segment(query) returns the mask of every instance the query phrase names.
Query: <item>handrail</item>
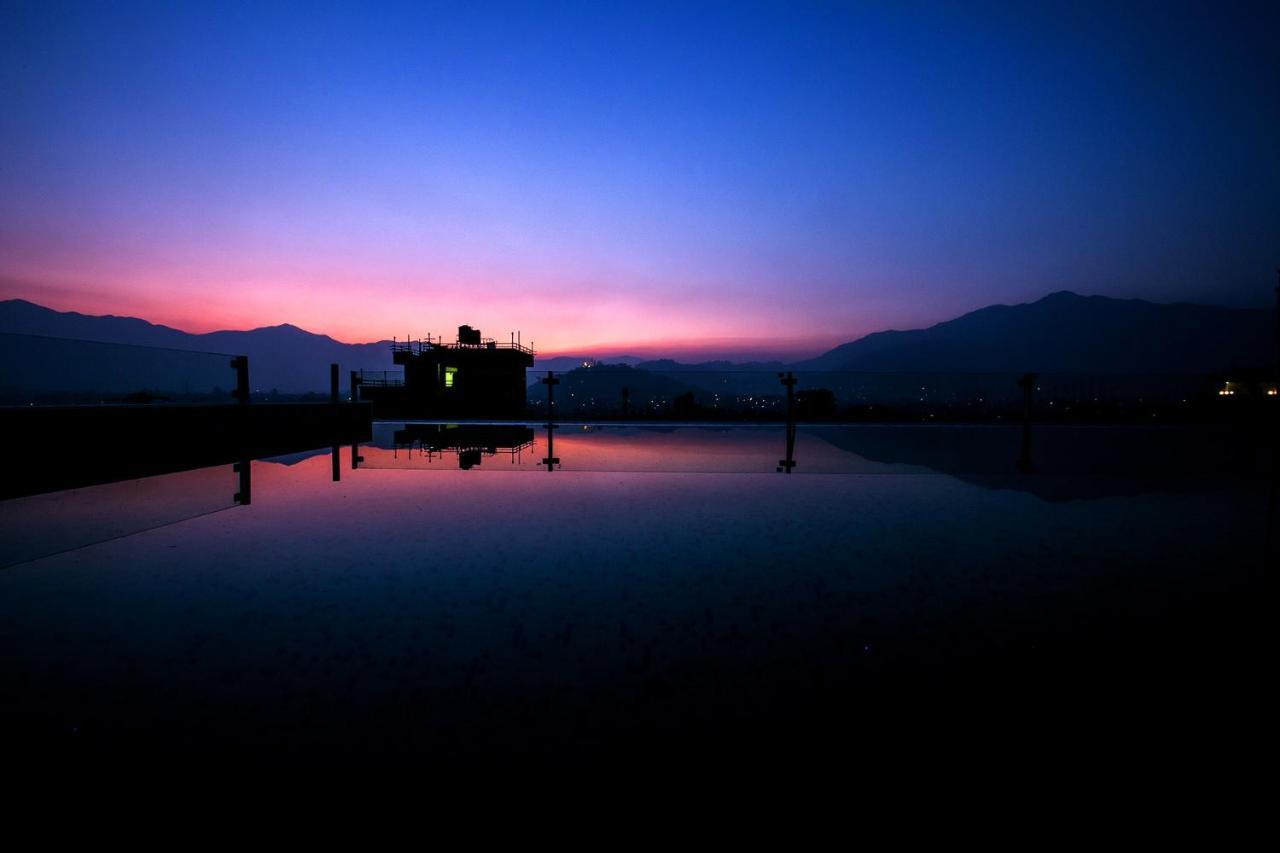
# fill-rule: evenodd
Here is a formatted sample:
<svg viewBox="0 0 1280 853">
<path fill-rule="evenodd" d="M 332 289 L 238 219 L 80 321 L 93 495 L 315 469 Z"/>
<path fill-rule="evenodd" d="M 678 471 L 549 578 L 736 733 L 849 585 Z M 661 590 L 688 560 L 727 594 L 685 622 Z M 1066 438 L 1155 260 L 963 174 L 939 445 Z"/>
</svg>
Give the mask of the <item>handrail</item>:
<svg viewBox="0 0 1280 853">
<path fill-rule="evenodd" d="M 490 349 L 513 350 L 532 355 L 536 354 L 534 349 L 515 342 L 501 342 L 488 338 L 477 344 L 461 343 L 462 342 L 447 343 L 436 341 L 411 340 L 405 341 L 393 341 L 391 346 L 392 352 L 415 352 L 420 353 L 433 349 L 454 349 L 483 350 Z"/>
<path fill-rule="evenodd" d="M 371 371 L 359 370 L 359 383 L 367 387 L 400 387 L 405 384 L 403 372 L 397 371 Z"/>
</svg>

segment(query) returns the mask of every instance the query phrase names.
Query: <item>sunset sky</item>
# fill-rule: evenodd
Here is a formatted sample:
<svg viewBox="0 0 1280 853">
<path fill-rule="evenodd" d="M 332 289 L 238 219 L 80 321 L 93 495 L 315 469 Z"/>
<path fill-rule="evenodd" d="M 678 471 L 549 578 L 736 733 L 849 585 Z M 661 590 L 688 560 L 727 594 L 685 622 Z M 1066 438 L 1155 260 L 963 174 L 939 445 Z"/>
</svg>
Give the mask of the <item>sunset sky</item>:
<svg viewBox="0 0 1280 853">
<path fill-rule="evenodd" d="M 517 328 L 544 353 L 604 350 L 740 356 L 810 354 L 878 328 L 923 326 L 990 303 L 1032 300 L 1054 290 L 1240 305 L 1269 305 L 1280 252 L 1280 21 L 1274 4 L 1153 5 L 1151 13 L 1123 13 L 1121 4 L 1028 4 L 1024 11 L 974 4 L 525 3 L 65 4 L 0 0 L 0 298 L 20 297 L 63 310 L 133 315 L 196 332 L 288 322 L 350 342 L 445 332 L 467 322 L 500 339 Z"/>
</svg>

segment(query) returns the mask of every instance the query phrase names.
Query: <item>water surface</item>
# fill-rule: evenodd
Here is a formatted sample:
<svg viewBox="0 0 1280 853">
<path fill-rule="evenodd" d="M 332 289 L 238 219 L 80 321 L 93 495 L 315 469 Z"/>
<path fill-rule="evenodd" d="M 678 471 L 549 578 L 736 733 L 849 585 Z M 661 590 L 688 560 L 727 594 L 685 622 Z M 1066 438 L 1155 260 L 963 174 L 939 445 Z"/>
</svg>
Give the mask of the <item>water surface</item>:
<svg viewBox="0 0 1280 853">
<path fill-rule="evenodd" d="M 6 502 L 3 542 L 26 560 L 0 572 L 0 671 L 6 730 L 16 742 L 75 759 L 161 749 L 294 762 L 391 760 L 417 754 L 466 762 L 482 756 L 602 760 L 628 755 L 787 753 L 798 744 L 865 750 L 867 728 L 894 739 L 923 730 L 1028 736 L 1051 725 L 1060 737 L 1094 739 L 1127 731 L 1138 740 L 1254 707 L 1263 569 L 1274 522 L 1274 494 L 1248 450 L 1219 437 L 1130 430 L 1034 434 L 1029 467 L 1020 431 L 831 427 L 673 428 L 562 426 L 549 446 L 541 426 L 509 446 L 451 446 L 436 434 L 398 443 L 404 424 L 378 424 L 369 446 L 317 450 L 251 463 L 252 503 L 225 508 L 238 482 L 229 466 Z M 62 552 L 29 560 L 62 529 Z"/>
</svg>

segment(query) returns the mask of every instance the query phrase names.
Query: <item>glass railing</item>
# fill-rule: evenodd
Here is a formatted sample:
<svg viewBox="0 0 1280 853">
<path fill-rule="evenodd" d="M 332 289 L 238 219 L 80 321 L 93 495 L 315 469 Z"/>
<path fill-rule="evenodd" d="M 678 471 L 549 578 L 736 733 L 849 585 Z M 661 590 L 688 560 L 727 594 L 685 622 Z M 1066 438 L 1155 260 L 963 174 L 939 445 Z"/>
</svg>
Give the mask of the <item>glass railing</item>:
<svg viewBox="0 0 1280 853">
<path fill-rule="evenodd" d="M 224 465 L 22 497 L 0 503 L 0 567 L 13 565 L 183 521 L 226 509 L 247 501 L 247 482 L 238 465 Z"/>
<path fill-rule="evenodd" d="M 54 405 L 231 402 L 238 382 L 231 354 L 203 352 L 5 333 L 0 335 L 0 405 Z"/>
</svg>

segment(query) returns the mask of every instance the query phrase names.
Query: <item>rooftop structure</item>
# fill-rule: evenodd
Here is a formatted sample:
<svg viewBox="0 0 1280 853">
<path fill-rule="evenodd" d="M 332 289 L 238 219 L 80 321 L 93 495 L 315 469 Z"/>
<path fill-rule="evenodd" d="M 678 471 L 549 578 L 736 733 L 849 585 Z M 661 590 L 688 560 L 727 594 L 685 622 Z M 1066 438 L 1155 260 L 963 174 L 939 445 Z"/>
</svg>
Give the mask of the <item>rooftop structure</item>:
<svg viewBox="0 0 1280 853">
<path fill-rule="evenodd" d="M 525 371 L 533 365 L 534 350 L 524 346 L 514 334 L 508 343 L 482 337 L 480 331 L 468 325 L 461 325 L 455 342 L 449 343 L 436 339 L 392 341 L 393 362 L 403 367 L 403 373 L 395 375 L 362 372 L 356 380 L 360 399 L 372 402 L 374 417 L 441 418 L 501 418 L 522 416 L 525 405 L 526 383 Z"/>
</svg>

